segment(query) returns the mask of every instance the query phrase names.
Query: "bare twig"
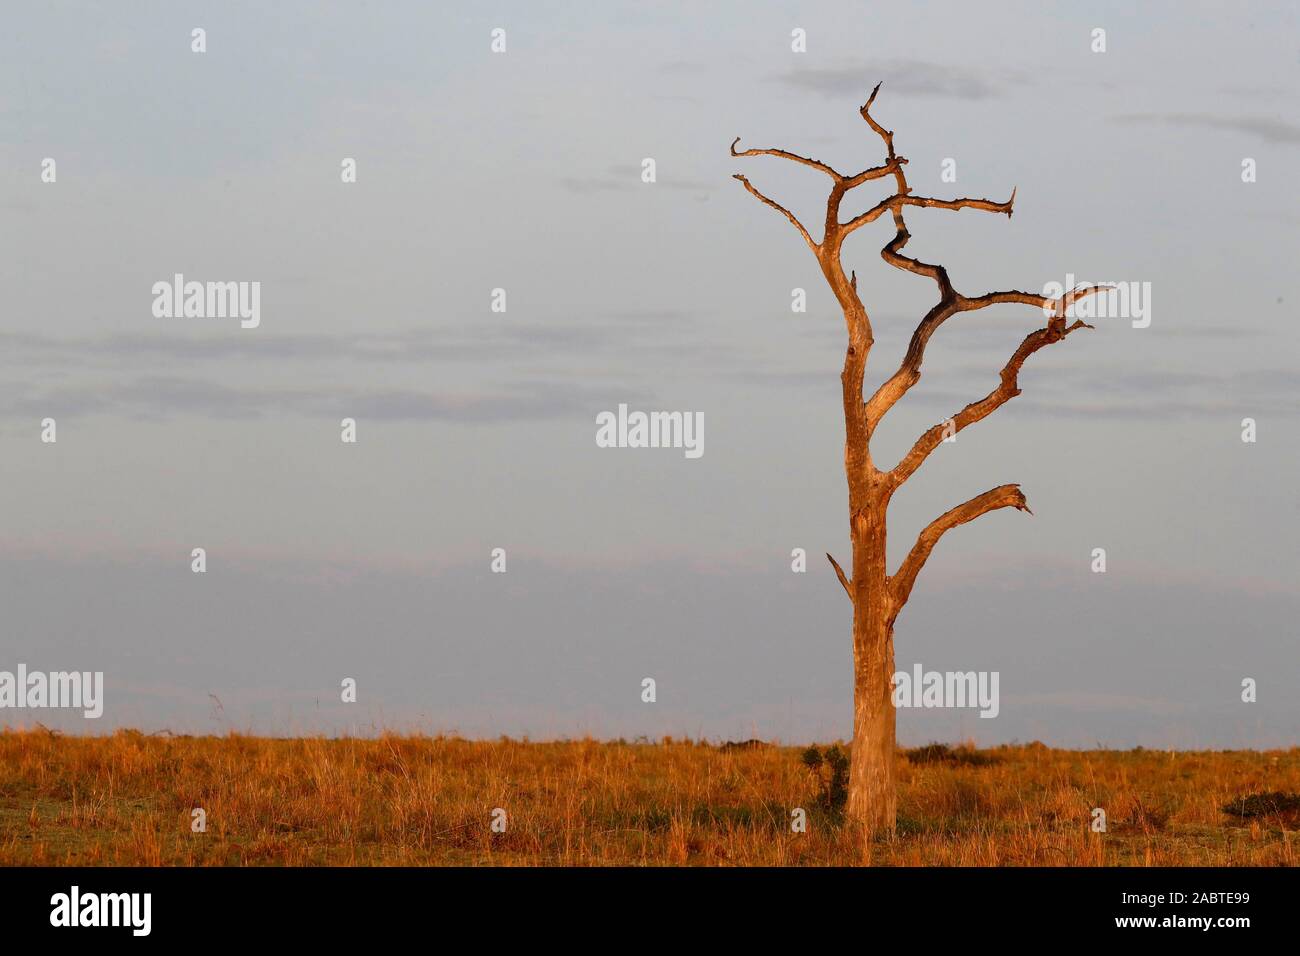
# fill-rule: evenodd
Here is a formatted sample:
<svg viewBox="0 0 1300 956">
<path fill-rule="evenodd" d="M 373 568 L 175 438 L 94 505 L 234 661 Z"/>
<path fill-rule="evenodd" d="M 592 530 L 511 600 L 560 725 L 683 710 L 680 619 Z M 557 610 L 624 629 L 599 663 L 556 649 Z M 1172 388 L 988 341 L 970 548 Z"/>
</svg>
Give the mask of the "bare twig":
<svg viewBox="0 0 1300 956">
<path fill-rule="evenodd" d="M 841 584 L 852 601 L 853 598 L 853 592 L 850 581 L 841 567 L 828 551 L 826 556 L 833 567 Z"/>
<path fill-rule="evenodd" d="M 745 176 L 736 173 L 733 177 L 742 183 L 749 192 L 765 204 L 782 213 L 798 231 L 816 255 L 819 251 L 818 244 L 813 240 L 807 230 L 797 218 L 787 209 L 763 194 L 752 185 Z"/>
</svg>

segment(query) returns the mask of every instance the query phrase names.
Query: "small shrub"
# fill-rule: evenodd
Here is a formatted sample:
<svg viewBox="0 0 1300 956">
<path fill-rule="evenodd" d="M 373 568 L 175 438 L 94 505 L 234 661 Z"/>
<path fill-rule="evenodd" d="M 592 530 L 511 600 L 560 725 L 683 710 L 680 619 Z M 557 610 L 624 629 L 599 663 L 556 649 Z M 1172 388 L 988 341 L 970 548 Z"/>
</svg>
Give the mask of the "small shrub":
<svg viewBox="0 0 1300 956">
<path fill-rule="evenodd" d="M 922 747 L 905 750 L 904 754 L 912 764 L 922 764 L 945 763 L 969 766 L 985 766 L 997 763 L 999 758 L 967 746 L 954 747 L 944 744 L 935 742 Z"/>
<path fill-rule="evenodd" d="M 765 748 L 772 745 L 757 739 L 749 739 L 742 741 L 728 741 L 723 743 L 719 748 L 724 752 L 728 752 L 750 750 Z"/>
<path fill-rule="evenodd" d="M 847 788 L 849 765 L 849 758 L 838 745 L 832 745 L 823 751 L 811 746 L 802 753 L 801 760 L 813 776 L 818 787 L 817 802 L 827 811 L 838 812 L 843 809 L 847 801 Z"/>
<path fill-rule="evenodd" d="M 1300 813 L 1300 794 L 1279 792 L 1254 793 L 1236 799 L 1221 808 L 1221 812 L 1244 819 L 1292 813 Z"/>
</svg>

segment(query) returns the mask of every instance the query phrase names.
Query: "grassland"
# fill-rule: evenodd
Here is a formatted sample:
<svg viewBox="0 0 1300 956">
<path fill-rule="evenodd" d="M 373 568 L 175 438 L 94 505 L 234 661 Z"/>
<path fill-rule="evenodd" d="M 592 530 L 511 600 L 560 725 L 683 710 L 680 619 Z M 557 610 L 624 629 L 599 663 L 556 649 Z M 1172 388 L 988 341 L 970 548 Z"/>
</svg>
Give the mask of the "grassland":
<svg viewBox="0 0 1300 956">
<path fill-rule="evenodd" d="M 448 737 L 394 736 L 366 739 L 147 736 L 130 730 L 104 737 L 68 737 L 40 730 L 0 733 L 0 864 L 239 865 L 1171 865 L 1294 866 L 1298 807 L 1256 795 L 1300 792 L 1300 749 L 1266 752 L 1060 751 L 1037 744 L 982 750 L 937 747 L 899 753 L 899 833 L 863 852 L 842 828 L 827 767 L 809 768 L 797 747 L 757 746 L 725 749 L 702 742 L 474 741 Z M 791 832 L 792 809 L 806 809 L 807 832 Z M 1093 807 L 1106 811 L 1107 833 L 1092 832 Z M 506 832 L 490 828 L 494 808 L 506 810 Z M 192 809 L 206 813 L 206 832 L 192 832 Z M 1234 800 L 1241 813 L 1223 812 Z"/>
</svg>

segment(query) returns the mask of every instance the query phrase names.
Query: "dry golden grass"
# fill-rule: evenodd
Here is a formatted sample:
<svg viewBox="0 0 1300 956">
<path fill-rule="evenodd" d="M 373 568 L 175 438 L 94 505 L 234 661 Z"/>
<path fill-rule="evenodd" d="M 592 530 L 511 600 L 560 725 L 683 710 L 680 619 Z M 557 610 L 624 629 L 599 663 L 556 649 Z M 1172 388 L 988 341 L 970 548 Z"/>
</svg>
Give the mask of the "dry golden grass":
<svg viewBox="0 0 1300 956">
<path fill-rule="evenodd" d="M 900 754 L 899 836 L 873 845 L 868 862 L 831 813 L 817 808 L 818 785 L 796 748 L 768 747 L 730 751 L 702 743 L 472 741 L 446 737 L 394 736 L 366 739 L 147 736 L 130 730 L 98 738 L 6 731 L 0 734 L 0 865 L 49 864 L 190 865 L 538 865 L 1185 865 L 1294 865 L 1294 815 L 1235 819 L 1220 811 L 1231 800 L 1260 791 L 1300 792 L 1300 749 L 1268 752 L 1057 751 L 1038 744 L 957 753 L 965 759 L 926 762 Z M 1091 808 L 1106 808 L 1109 833 L 1090 832 Z M 489 820 L 496 806 L 508 810 L 508 832 L 492 833 Z M 807 808 L 808 832 L 791 833 L 790 811 Z M 207 833 L 191 833 L 191 809 L 206 809 Z"/>
</svg>

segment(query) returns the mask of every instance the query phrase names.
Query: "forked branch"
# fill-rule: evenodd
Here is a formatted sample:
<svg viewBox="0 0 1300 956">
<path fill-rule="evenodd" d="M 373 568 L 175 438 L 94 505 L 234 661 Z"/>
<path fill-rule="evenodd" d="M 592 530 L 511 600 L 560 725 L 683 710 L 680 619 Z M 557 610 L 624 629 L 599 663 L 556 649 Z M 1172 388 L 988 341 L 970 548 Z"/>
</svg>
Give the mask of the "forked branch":
<svg viewBox="0 0 1300 956">
<path fill-rule="evenodd" d="M 1063 317 L 1072 303 L 1109 287 L 1102 285 L 1092 285 L 1075 289 L 1055 299 L 1040 295 L 1016 291 L 995 292 L 972 298 L 961 295 L 953 290 L 942 267 L 938 267 L 943 274 L 939 284 L 945 291 L 941 299 L 921 321 L 914 332 L 904 357 L 897 371 L 881 385 L 867 402 L 867 417 L 869 429 L 874 430 L 880 420 L 920 379 L 926 347 L 932 335 L 946 321 L 959 312 L 977 311 L 1000 303 L 1019 303 L 1037 306 L 1053 318 Z"/>
<path fill-rule="evenodd" d="M 734 175 L 754 197 L 784 215 L 809 244 L 844 311 L 849 337 L 842 377 L 846 426 L 846 463 L 852 496 L 873 482 L 884 503 L 909 478 L 950 432 L 955 433 L 980 420 L 1020 393 L 1017 376 L 1029 355 L 1080 328 L 1092 328 L 1080 320 L 1067 326 L 1067 311 L 1073 303 L 1106 287 L 1090 286 L 1072 290 L 1057 298 L 1012 290 L 967 297 L 956 291 L 945 267 L 903 254 L 911 236 L 903 213 L 908 207 L 981 211 L 1012 216 L 1017 190 L 1004 202 L 976 198 L 940 199 L 912 195 L 904 167 L 908 162 L 895 151 L 894 134 L 872 117 L 871 110 L 881 85 L 877 84 L 859 113 L 884 144 L 887 162 L 847 177 L 822 161 L 775 148 L 737 149 L 739 137 L 730 145 L 733 157 L 773 156 L 813 168 L 831 177 L 833 183 L 827 198 L 825 229 L 821 243 L 816 242 L 794 214 L 756 189 L 743 174 Z M 926 348 L 935 331 L 952 316 L 1004 303 L 1033 304 L 1049 315 L 1045 327 L 1029 333 L 1000 372 L 1000 384 L 980 400 L 968 404 L 950 420 L 926 431 L 891 471 L 881 474 L 872 463 L 868 444 L 878 422 L 920 379 Z M 885 263 L 932 280 L 938 288 L 939 300 L 919 322 L 898 369 L 864 402 L 862 386 L 868 355 L 874 340 L 869 319 L 857 292 L 856 274 L 846 275 L 840 257 L 843 239 L 889 212 L 895 227 L 894 237 L 880 250 Z M 917 574 L 941 533 L 992 509 L 1011 506 L 1027 510 L 1017 485 L 1006 485 L 979 496 L 940 517 L 926 528 L 891 583 L 894 615 L 906 600 Z M 895 180 L 895 192 L 844 223 L 839 212 L 844 195 L 855 186 L 888 176 Z M 840 581 L 852 599 L 852 583 L 836 561 L 827 555 Z"/>
</svg>

